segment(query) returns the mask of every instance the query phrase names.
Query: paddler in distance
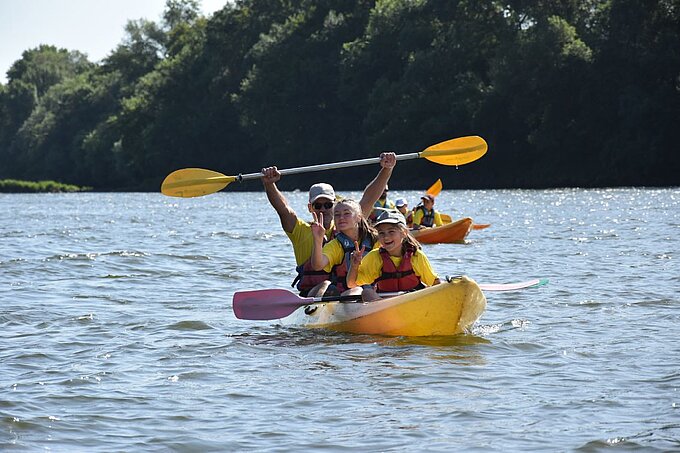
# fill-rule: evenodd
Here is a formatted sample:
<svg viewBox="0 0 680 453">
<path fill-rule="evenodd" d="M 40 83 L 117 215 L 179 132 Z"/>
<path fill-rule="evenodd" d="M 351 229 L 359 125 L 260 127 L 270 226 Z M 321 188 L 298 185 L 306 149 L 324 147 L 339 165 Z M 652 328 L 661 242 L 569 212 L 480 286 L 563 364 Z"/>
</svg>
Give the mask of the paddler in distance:
<svg viewBox="0 0 680 453">
<path fill-rule="evenodd" d="M 309 222 L 298 217 L 276 185 L 282 176 L 276 166 L 262 168 L 262 180 L 268 200 L 279 216 L 282 227 L 292 244 L 297 265 L 298 275 L 294 283 L 302 296 L 314 295 L 310 290 L 330 277 L 328 273 L 313 271 L 309 264 L 314 241 Z M 310 188 L 307 208 L 310 213 L 319 214 L 324 214 L 323 224 L 326 231 L 326 241 L 332 238 L 334 227 L 332 214 L 336 199 L 335 192 L 331 185 L 323 183 L 317 183 Z M 367 185 L 359 202 L 364 215 L 369 215 L 376 200 L 380 197 L 391 175 L 397 160 L 394 153 L 388 152 L 380 154 L 380 164 L 381 168 L 374 180 Z"/>
<path fill-rule="evenodd" d="M 413 211 L 408 208 L 408 202 L 403 198 L 398 198 L 395 202 L 395 206 L 398 211 L 403 215 L 406 221 L 406 225 L 409 230 L 413 227 Z"/>
<path fill-rule="evenodd" d="M 418 229 L 425 227 L 442 226 L 444 223 L 439 212 L 434 210 L 435 197 L 430 194 L 426 194 L 421 197 L 422 203 L 415 208 L 413 214 L 413 229 Z"/>
<path fill-rule="evenodd" d="M 395 209 L 395 204 L 388 200 L 389 186 L 385 184 L 385 187 L 379 198 L 375 201 L 374 205 L 374 209 L 371 213 L 369 217 L 371 223 L 375 222 L 376 218 L 386 209 Z"/>
</svg>

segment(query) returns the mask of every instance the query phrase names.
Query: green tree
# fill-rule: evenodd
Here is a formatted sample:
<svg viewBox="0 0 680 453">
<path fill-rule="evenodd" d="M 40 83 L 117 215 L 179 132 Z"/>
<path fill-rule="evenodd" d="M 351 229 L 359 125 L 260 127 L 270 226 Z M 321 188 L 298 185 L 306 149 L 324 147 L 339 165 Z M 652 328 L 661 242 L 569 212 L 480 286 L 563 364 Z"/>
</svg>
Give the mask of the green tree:
<svg viewBox="0 0 680 453">
<path fill-rule="evenodd" d="M 639 0 L 611 0 L 598 11 L 597 22 L 599 35 L 597 60 L 589 98 L 593 100 L 590 132 L 593 136 L 600 135 L 599 167 L 608 170 L 600 176 L 599 184 L 614 185 L 626 184 L 644 185 L 651 181 L 661 184 L 678 184 L 677 169 L 680 165 L 680 154 L 674 151 L 680 139 L 680 130 L 677 126 L 680 110 L 680 2 L 676 0 L 643 1 Z"/>
<path fill-rule="evenodd" d="M 66 79 L 89 70 L 92 65 L 87 59 L 85 55 L 78 51 L 69 51 L 65 49 L 58 49 L 54 46 L 48 45 L 41 45 L 36 48 L 22 52 L 22 58 L 13 63 L 7 73 L 8 82 L 11 86 L 12 82 L 19 81 L 35 86 L 38 99 L 45 95 L 50 87 Z"/>
<path fill-rule="evenodd" d="M 338 155 L 351 156 L 360 153 L 352 133 L 353 119 L 347 106 L 349 100 L 340 98 L 339 93 L 341 57 L 343 44 L 360 34 L 368 10 L 363 2 L 301 1 L 281 3 L 282 8 L 269 15 L 272 20 L 266 32 L 262 33 L 246 54 L 247 72 L 242 79 L 237 93 L 233 96 L 240 114 L 240 122 L 252 139 L 254 148 L 259 155 L 261 164 L 295 165 L 308 160 L 310 155 L 322 159 Z"/>
<path fill-rule="evenodd" d="M 569 177 L 567 173 L 559 172 L 560 168 L 570 167 L 569 159 L 579 159 L 581 154 L 590 152 L 582 132 L 580 121 L 586 107 L 585 99 L 580 96 L 592 75 L 591 67 L 593 52 L 579 37 L 574 27 L 558 16 L 551 16 L 544 19 L 533 21 L 531 25 L 519 29 L 516 40 L 504 42 L 493 65 L 493 91 L 488 98 L 485 107 L 485 121 L 500 124 L 499 139 L 500 143 L 515 143 L 502 158 L 507 165 L 517 165 L 532 173 L 549 175 L 553 178 Z M 511 184 L 521 185 L 523 176 L 519 175 Z M 564 181 L 552 180 L 559 186 Z M 504 112 L 501 118 L 497 112 Z"/>
<path fill-rule="evenodd" d="M 52 87 L 41 100 L 17 133 L 11 149 L 15 159 L 17 176 L 33 179 L 52 179 L 90 186 L 102 186 L 101 182 L 93 179 L 88 160 L 83 157 L 83 140 L 98 123 L 107 117 L 112 101 L 106 87 L 90 74 L 83 74 L 64 81 Z"/>
</svg>

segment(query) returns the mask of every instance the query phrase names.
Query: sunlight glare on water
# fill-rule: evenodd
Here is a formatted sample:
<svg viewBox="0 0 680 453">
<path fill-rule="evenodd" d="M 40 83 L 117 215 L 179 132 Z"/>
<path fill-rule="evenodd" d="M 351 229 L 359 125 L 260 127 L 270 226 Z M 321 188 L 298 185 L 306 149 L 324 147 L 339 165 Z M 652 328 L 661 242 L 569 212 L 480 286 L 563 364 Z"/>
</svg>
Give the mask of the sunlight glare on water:
<svg viewBox="0 0 680 453">
<path fill-rule="evenodd" d="M 680 451 L 678 340 L 680 193 L 678 189 L 601 189 L 442 191 L 435 206 L 455 219 L 467 216 L 492 227 L 471 232 L 466 244 L 425 245 L 424 249 L 440 276 L 466 274 L 481 283 L 511 283 L 544 276 L 551 280 L 547 286 L 504 293 L 487 293 L 488 308 L 470 334 L 453 337 L 391 338 L 303 330 L 274 321 L 237 321 L 230 307 L 233 293 L 246 289 L 289 288 L 294 275 L 292 249 L 263 193 L 222 193 L 194 199 L 175 199 L 156 194 L 80 194 L 0 195 L 0 363 L 0 450 L 111 451 L 158 450 L 216 450 L 503 451 Z M 298 214 L 306 212 L 305 192 L 285 193 Z M 413 207 L 420 192 L 392 190 L 390 197 L 406 197 Z"/>
</svg>

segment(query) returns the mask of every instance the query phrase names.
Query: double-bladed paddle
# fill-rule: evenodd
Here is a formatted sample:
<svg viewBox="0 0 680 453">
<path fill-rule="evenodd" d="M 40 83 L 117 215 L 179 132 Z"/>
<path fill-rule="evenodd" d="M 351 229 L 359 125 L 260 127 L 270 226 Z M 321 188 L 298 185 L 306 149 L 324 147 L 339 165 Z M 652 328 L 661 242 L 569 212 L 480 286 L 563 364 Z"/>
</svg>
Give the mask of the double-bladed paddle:
<svg viewBox="0 0 680 453">
<path fill-rule="evenodd" d="M 441 213 L 441 216 L 443 223 L 446 224 L 452 223 L 452 218 L 450 215 Z M 479 230 L 487 228 L 491 226 L 491 224 L 473 224 L 472 227 L 473 230 Z"/>
<path fill-rule="evenodd" d="M 291 291 L 284 289 L 266 289 L 235 292 L 233 299 L 233 310 L 237 318 L 249 320 L 270 320 L 283 318 L 291 314 L 300 307 L 313 304 L 336 301 L 345 302 L 362 300 L 360 295 L 312 297 L 302 297 Z M 477 285 L 484 291 L 510 291 L 548 284 L 548 279 L 534 279 L 525 282 L 506 284 L 483 284 Z M 384 298 L 403 294 L 402 293 L 380 293 Z"/>
<path fill-rule="evenodd" d="M 236 176 L 228 176 L 215 171 L 198 168 L 187 168 L 174 171 L 166 177 L 161 186 L 161 192 L 165 195 L 184 198 L 201 196 L 217 192 L 233 182 L 262 178 L 262 173 L 240 174 Z M 419 158 L 425 158 L 429 161 L 444 165 L 455 166 L 463 165 L 477 160 L 485 154 L 488 148 L 487 143 L 480 136 L 468 136 L 448 140 L 431 146 L 420 152 L 398 155 L 396 160 L 405 160 Z M 341 162 L 324 164 L 280 170 L 281 175 L 285 175 L 350 167 L 371 164 L 380 162 L 380 157 Z"/>
</svg>

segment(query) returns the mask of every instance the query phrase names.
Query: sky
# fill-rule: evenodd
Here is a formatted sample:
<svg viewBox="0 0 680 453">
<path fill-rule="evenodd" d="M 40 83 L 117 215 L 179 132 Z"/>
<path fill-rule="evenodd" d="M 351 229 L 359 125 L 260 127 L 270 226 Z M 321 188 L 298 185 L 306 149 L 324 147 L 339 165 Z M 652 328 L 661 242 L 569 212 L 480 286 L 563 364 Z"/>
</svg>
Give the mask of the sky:
<svg viewBox="0 0 680 453">
<path fill-rule="evenodd" d="M 77 51 L 87 54 L 90 61 L 97 62 L 107 56 L 122 40 L 125 34 L 124 27 L 128 20 L 146 19 L 159 22 L 164 8 L 166 0 L 0 0 L 0 83 L 7 84 L 6 73 L 14 62 L 19 59 L 24 51 L 45 44 Z M 203 14 L 208 16 L 223 6 L 228 0 L 198 0 Z"/>
</svg>

